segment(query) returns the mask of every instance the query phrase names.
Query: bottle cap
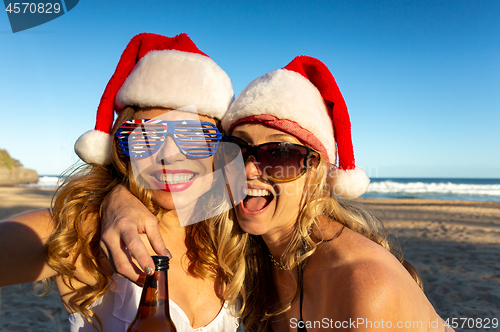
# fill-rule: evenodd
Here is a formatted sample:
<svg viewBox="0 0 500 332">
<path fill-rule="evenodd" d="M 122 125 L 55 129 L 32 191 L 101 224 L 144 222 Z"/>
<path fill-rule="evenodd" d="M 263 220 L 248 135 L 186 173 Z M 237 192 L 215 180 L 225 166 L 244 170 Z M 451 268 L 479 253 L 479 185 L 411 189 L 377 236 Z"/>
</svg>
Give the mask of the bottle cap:
<svg viewBox="0 0 500 332">
<path fill-rule="evenodd" d="M 159 271 L 162 270 L 168 270 L 169 268 L 169 257 L 165 256 L 152 256 L 153 260 L 155 264 L 155 269 Z"/>
</svg>

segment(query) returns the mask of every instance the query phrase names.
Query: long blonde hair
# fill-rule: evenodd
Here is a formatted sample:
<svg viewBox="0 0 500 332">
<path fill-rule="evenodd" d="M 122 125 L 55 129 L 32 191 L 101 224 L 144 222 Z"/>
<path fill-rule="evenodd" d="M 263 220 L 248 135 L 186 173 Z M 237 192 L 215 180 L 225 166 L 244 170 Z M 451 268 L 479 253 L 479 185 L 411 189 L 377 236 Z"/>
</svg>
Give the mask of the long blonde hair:
<svg viewBox="0 0 500 332">
<path fill-rule="evenodd" d="M 119 146 L 115 138 L 111 147 L 112 163 L 109 167 L 95 164 L 81 166 L 75 169 L 58 189 L 52 201 L 52 216 L 55 225 L 55 229 L 45 248 L 46 261 L 59 275 L 72 292 L 67 305 L 71 310 L 80 314 L 96 328 L 95 322 L 102 326 L 99 318 L 90 308 L 91 304 L 104 295 L 110 288 L 111 277 L 106 275 L 100 261 L 101 206 L 114 187 L 122 183 L 160 220 L 165 211 L 152 200 L 151 191 L 136 185 L 130 163 Z M 219 192 L 206 193 L 205 206 L 218 212 L 216 217 L 186 227 L 188 246 L 187 256 L 190 262 L 189 273 L 206 278 L 215 278 L 224 284 L 221 294 L 231 305 L 237 300 L 242 286 L 246 268 L 242 263 L 247 234 L 233 226 L 232 213 L 228 207 L 217 204 Z M 74 285 L 77 258 L 81 263 L 82 269 L 95 280 L 91 285 L 79 286 Z M 127 107 L 120 114 L 111 133 L 112 137 L 123 122 L 133 118 L 135 108 Z M 53 282 L 53 277 L 48 284 L 49 289 Z"/>
<path fill-rule="evenodd" d="M 338 198 L 333 192 L 329 170 L 331 166 L 322 159 L 313 172 L 307 172 L 307 177 L 298 219 L 289 242 L 281 258 L 283 265 L 290 269 L 300 266 L 307 258 L 313 254 L 320 243 L 331 240 L 322 231 L 319 217 L 326 216 L 330 221 L 335 221 L 377 243 L 393 254 L 403 265 L 421 288 L 423 288 L 421 279 L 414 267 L 405 260 L 399 246 L 390 236 L 388 231 L 381 222 L 360 203 L 349 200 Z M 250 236 L 250 243 L 246 260 L 248 273 L 245 283 L 245 290 L 252 296 L 247 296 L 247 303 L 243 316 L 243 323 L 248 331 L 268 331 L 272 318 L 290 309 L 292 305 L 300 295 L 303 276 L 299 269 L 296 292 L 292 301 L 283 307 L 277 303 L 277 295 L 272 276 L 272 265 L 268 257 L 268 249 L 261 236 Z"/>
</svg>

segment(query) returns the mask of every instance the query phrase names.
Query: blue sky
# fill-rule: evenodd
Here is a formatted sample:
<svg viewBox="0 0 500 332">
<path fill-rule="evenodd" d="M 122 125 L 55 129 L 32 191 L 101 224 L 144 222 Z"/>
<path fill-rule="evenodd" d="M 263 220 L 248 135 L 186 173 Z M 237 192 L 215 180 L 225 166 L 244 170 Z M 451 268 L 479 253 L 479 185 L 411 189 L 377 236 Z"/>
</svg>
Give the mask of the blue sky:
<svg viewBox="0 0 500 332">
<path fill-rule="evenodd" d="M 494 1 L 280 1 L 217 2 L 197 1 L 108 1 L 82 0 L 73 10 L 55 20 L 23 32 L 13 34 L 6 13 L 0 14 L 0 110 L 4 123 L 0 136 L 0 148 L 7 149 L 13 157 L 42 174 L 58 174 L 79 160 L 73 151 L 73 144 L 80 135 L 94 127 L 96 110 L 102 93 L 128 41 L 137 33 L 149 32 L 172 36 L 185 31 L 202 51 L 214 59 L 230 76 L 237 94 L 252 80 L 272 70 L 283 67 L 297 55 L 310 55 L 322 60 L 331 70 L 345 98 L 351 117 L 356 162 L 372 177 L 500 177 L 500 1 Z"/>
</svg>

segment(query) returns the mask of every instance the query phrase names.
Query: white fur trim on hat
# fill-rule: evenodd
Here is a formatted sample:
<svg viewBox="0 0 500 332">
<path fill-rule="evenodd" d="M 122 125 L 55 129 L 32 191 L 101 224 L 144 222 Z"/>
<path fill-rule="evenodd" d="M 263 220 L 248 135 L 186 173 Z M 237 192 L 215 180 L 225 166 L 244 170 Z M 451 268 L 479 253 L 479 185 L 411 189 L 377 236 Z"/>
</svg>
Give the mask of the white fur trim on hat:
<svg viewBox="0 0 500 332">
<path fill-rule="evenodd" d="M 135 66 L 116 95 L 115 105 L 120 110 L 127 106 L 154 107 L 161 107 L 176 109 L 194 104 L 199 114 L 221 119 L 234 98 L 234 94 L 231 82 L 228 76 L 212 59 L 203 55 L 173 50 L 149 51 Z"/>
<path fill-rule="evenodd" d="M 85 133 L 76 141 L 75 146 L 75 152 L 81 159 L 87 163 L 94 163 L 104 165 L 108 165 L 111 161 L 111 137 L 109 134 L 96 130 L 90 130 Z"/>
<path fill-rule="evenodd" d="M 336 149 L 332 121 L 323 98 L 317 88 L 307 79 L 296 72 L 284 69 L 278 69 L 256 79 L 245 88 L 235 100 L 222 120 L 222 125 L 225 131 L 229 130 L 232 124 L 241 119 L 251 116 L 265 114 L 272 115 L 280 119 L 286 119 L 296 122 L 303 128 L 314 134 L 324 146 L 331 164 L 336 162 Z"/>
<path fill-rule="evenodd" d="M 368 187 L 370 180 L 364 171 L 357 167 L 352 170 L 346 170 L 336 169 L 328 175 L 333 179 L 330 181 L 330 185 L 333 186 L 333 191 L 338 195 L 345 198 L 356 198 L 360 196 L 365 193 Z"/>
</svg>

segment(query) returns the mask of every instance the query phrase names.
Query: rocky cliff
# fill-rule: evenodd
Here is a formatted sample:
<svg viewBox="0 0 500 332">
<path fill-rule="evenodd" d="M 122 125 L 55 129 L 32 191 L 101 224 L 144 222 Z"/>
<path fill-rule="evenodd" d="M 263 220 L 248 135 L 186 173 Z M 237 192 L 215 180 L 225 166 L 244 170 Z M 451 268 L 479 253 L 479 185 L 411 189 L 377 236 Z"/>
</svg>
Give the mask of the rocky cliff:
<svg viewBox="0 0 500 332">
<path fill-rule="evenodd" d="M 6 150 L 0 149 L 0 186 L 9 186 L 13 185 L 22 184 L 37 183 L 39 178 L 37 172 L 33 170 L 24 168 L 22 164 L 17 160 L 12 158 Z"/>
</svg>

